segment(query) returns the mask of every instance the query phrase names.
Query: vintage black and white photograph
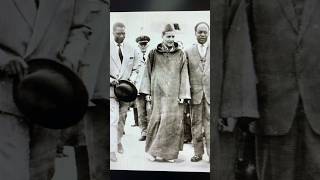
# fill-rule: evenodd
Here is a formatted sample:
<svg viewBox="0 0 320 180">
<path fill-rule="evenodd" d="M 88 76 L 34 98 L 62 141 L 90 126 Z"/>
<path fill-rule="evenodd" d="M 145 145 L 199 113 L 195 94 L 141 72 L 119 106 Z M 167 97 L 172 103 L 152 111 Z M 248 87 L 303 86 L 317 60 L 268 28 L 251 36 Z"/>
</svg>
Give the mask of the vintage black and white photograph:
<svg viewBox="0 0 320 180">
<path fill-rule="evenodd" d="M 210 11 L 149 11 L 145 12 L 110 12 L 110 170 L 165 171 L 198 172 L 210 172 L 210 166 L 210 35 Z"/>
</svg>

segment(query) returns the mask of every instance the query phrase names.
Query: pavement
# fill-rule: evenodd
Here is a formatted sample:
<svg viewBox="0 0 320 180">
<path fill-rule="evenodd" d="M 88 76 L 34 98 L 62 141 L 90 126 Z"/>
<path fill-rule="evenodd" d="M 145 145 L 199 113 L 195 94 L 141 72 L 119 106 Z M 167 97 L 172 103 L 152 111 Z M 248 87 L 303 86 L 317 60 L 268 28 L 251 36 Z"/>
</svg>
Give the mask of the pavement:
<svg viewBox="0 0 320 180">
<path fill-rule="evenodd" d="M 134 124 L 133 112 L 134 111 L 130 110 L 127 117 L 125 128 L 125 134 L 123 137 L 122 142 L 124 149 L 124 154 L 117 154 L 118 162 L 110 162 L 110 170 L 121 170 L 144 171 L 167 171 L 190 172 L 210 172 L 210 165 L 208 156 L 206 155 L 203 156 L 203 160 L 198 162 L 191 162 L 190 159 L 193 155 L 193 149 L 192 144 L 184 144 L 183 151 L 180 152 L 178 158 L 175 163 L 165 162 L 154 162 L 147 159 L 144 151 L 145 145 L 145 141 L 137 141 L 140 137 L 140 131 L 139 127 L 131 127 L 132 124 Z"/>
<path fill-rule="evenodd" d="M 55 174 L 52 180 L 77 180 L 77 175 L 75 161 L 74 151 L 73 147 L 65 146 L 64 151 L 64 153 L 68 155 L 67 157 L 60 158 L 56 158 L 55 163 Z"/>
</svg>

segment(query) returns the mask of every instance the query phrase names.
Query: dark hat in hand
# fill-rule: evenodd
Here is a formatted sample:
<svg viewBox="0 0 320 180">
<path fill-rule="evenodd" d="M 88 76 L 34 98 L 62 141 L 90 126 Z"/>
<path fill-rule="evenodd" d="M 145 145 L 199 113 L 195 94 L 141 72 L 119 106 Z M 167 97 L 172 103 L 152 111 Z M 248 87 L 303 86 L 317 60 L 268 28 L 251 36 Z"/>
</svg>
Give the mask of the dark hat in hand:
<svg viewBox="0 0 320 180">
<path fill-rule="evenodd" d="M 25 116 L 28 121 L 32 123 L 38 124 L 44 127 L 52 129 L 62 129 L 74 125 L 82 119 L 86 111 L 88 104 L 88 93 L 85 86 L 79 77 L 72 70 L 61 64 L 52 60 L 44 59 L 36 59 L 28 61 L 28 73 L 22 80 L 15 79 L 13 91 L 14 100 L 18 108 Z"/>
<path fill-rule="evenodd" d="M 129 102 L 134 101 L 136 98 L 138 93 L 137 89 L 134 84 L 127 80 L 119 80 L 119 84 L 114 88 L 114 92 L 118 100 L 119 99 L 120 101 Z"/>
</svg>

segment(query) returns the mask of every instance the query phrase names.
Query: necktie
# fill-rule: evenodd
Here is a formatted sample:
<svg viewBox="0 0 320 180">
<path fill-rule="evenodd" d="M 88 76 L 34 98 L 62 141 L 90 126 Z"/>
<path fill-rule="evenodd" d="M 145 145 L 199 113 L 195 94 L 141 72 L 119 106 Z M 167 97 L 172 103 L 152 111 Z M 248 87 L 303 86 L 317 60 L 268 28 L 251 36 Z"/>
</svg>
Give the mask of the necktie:
<svg viewBox="0 0 320 180">
<path fill-rule="evenodd" d="M 143 60 L 145 63 L 146 58 L 145 60 L 145 53 L 143 53 Z"/>
<path fill-rule="evenodd" d="M 200 48 L 201 56 L 201 60 L 200 60 L 202 64 L 202 67 L 204 70 L 205 66 L 205 60 L 206 62 L 205 55 L 205 48 L 203 44 L 201 44 Z"/>
<path fill-rule="evenodd" d="M 118 47 L 118 52 L 121 63 L 122 63 L 123 59 L 123 55 L 121 49 L 121 45 L 120 42 L 118 45 L 119 49 Z"/>
<path fill-rule="evenodd" d="M 205 62 L 206 62 L 205 58 L 201 58 L 200 62 L 201 62 L 203 70 L 205 67 Z"/>
<path fill-rule="evenodd" d="M 37 10 L 39 6 L 39 0 L 34 0 L 36 5 Z"/>
<path fill-rule="evenodd" d="M 291 1 L 293 2 L 293 7 L 294 5 L 296 15 L 298 19 L 299 26 L 301 25 L 301 21 L 303 13 L 304 6 L 305 0 L 295 0 Z"/>
</svg>

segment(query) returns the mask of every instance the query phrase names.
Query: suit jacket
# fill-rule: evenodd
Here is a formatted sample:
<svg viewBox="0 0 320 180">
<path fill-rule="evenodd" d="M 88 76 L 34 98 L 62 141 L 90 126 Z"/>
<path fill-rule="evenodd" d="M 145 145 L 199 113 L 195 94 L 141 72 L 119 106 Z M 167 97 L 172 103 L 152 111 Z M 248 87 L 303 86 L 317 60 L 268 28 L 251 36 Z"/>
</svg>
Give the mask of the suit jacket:
<svg viewBox="0 0 320 180">
<path fill-rule="evenodd" d="M 252 49 L 255 69 L 258 81 L 257 87 L 260 118 L 258 122 L 258 128 L 259 132 L 265 135 L 280 135 L 288 133 L 293 122 L 299 100 L 301 99 L 308 120 L 313 130 L 320 135 L 320 108 L 319 104 L 320 100 L 320 95 L 318 91 L 320 87 L 320 76 L 319 71 L 320 63 L 318 59 L 320 56 L 318 49 L 320 42 L 316 40 L 320 38 L 320 12 L 316 10 L 320 8 L 320 3 L 316 0 L 306 0 L 303 13 L 301 17 L 301 25 L 299 26 L 298 19 L 293 6 L 291 0 L 271 0 L 267 1 L 259 0 L 250 1 L 249 23 L 251 38 L 251 46 L 255 48 Z M 235 18 L 242 15 L 238 14 Z M 237 26 L 233 28 L 238 28 L 241 26 Z"/>
<path fill-rule="evenodd" d="M 253 62 L 253 58 L 249 28 L 248 20 L 246 12 L 246 8 L 247 6 L 246 1 L 240 0 L 228 0 L 230 1 L 220 2 L 219 6 L 224 9 L 220 14 L 220 18 L 214 26 L 219 26 L 221 29 L 220 35 L 215 35 L 223 40 L 223 44 L 214 48 L 216 49 L 223 48 L 223 53 L 217 58 L 213 60 L 215 62 L 214 67 L 214 74 L 219 73 L 219 77 L 213 77 L 217 82 L 221 81 L 221 84 L 214 84 L 213 89 L 214 93 L 218 93 L 214 98 L 219 105 L 217 108 L 220 110 L 219 115 L 224 118 L 231 117 L 243 117 L 258 118 L 259 116 L 257 100 L 257 92 L 256 87 L 257 81 Z M 217 55 L 218 51 L 213 54 Z M 221 23 L 217 23 L 220 19 Z M 219 96 L 220 89 L 222 90 Z M 215 79 L 220 79 L 219 81 Z"/>
<path fill-rule="evenodd" d="M 98 102 L 107 102 L 109 95 L 109 86 L 106 80 L 109 69 L 109 65 L 108 60 L 110 50 L 108 41 L 109 39 L 109 27 L 108 29 L 109 14 L 105 12 L 108 10 L 109 12 L 109 6 L 108 2 L 100 0 L 86 0 L 90 3 L 88 7 L 90 14 L 92 14 L 90 19 L 88 19 L 88 24 L 91 28 L 92 34 L 90 38 L 90 42 L 85 52 L 84 58 L 80 61 L 79 68 L 79 75 L 85 84 L 88 91 L 90 100 L 89 103 L 90 106 L 94 105 L 91 101 Z"/>
<path fill-rule="evenodd" d="M 205 58 L 205 65 L 203 69 L 203 67 L 201 61 L 200 63 L 201 58 L 200 54 L 198 50 L 197 44 L 194 44 L 190 49 L 186 50 L 186 56 L 188 63 L 188 68 L 190 81 L 191 89 L 191 103 L 194 104 L 200 104 L 203 97 L 204 95 L 206 100 L 210 105 L 210 46 L 208 46 Z"/>
<path fill-rule="evenodd" d="M 47 58 L 55 60 L 64 59 L 70 61 L 76 66 L 82 57 L 88 43 L 88 39 L 91 33 L 90 28 L 86 24 L 89 14 L 87 8 L 87 0 L 41 0 L 38 11 L 32 1 L 16 0 L 2 0 L 0 3 L 0 25 L 1 29 L 0 38 L 0 67 L 13 58 L 20 58 L 26 61 L 35 58 Z M 2 72 L 0 76 L 0 110 L 2 111 L 19 114 L 12 97 L 12 79 Z"/>
<path fill-rule="evenodd" d="M 141 90 L 144 85 L 145 87 L 145 82 L 143 80 L 146 76 L 144 75 L 146 75 L 145 71 L 147 70 L 146 68 L 148 57 L 148 52 L 145 53 L 145 60 L 143 60 L 143 53 L 139 50 L 141 49 L 137 49 L 138 52 L 139 64 L 136 71 L 135 76 L 132 76 L 132 80 L 133 80 L 139 93 L 142 93 Z"/>
<path fill-rule="evenodd" d="M 125 42 L 123 44 L 122 52 L 123 56 L 123 60 L 121 64 L 118 52 L 118 47 L 113 40 L 110 43 L 110 82 L 115 78 L 119 80 L 127 80 L 134 81 L 133 78 L 137 76 L 137 71 L 139 64 L 139 56 L 137 51 Z M 110 98 L 114 98 L 116 97 L 114 93 L 114 86 L 110 86 Z"/>
</svg>

